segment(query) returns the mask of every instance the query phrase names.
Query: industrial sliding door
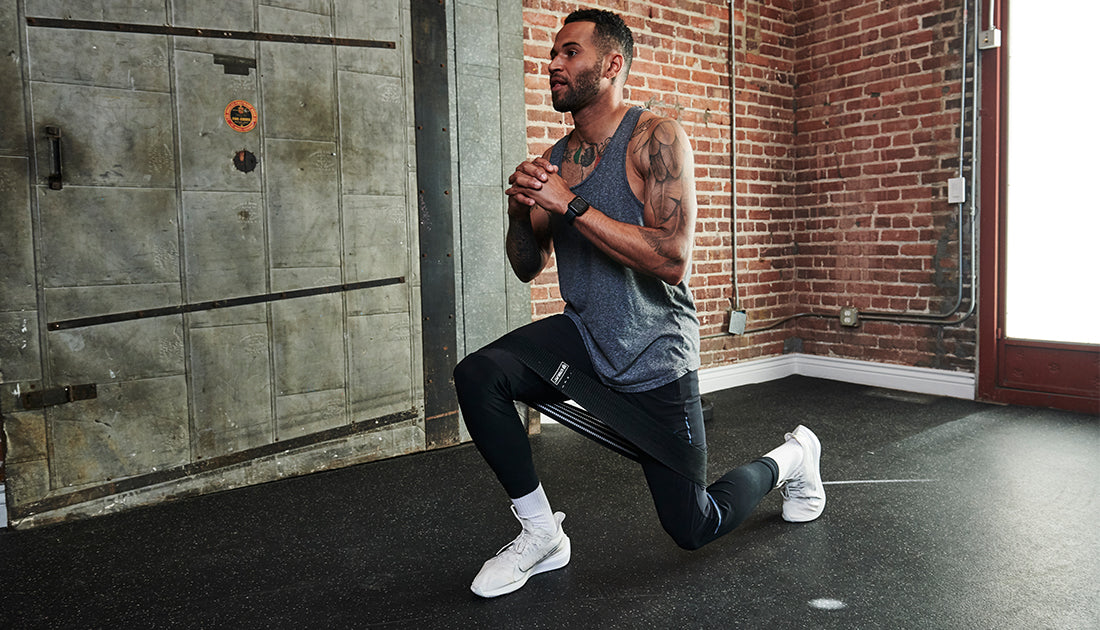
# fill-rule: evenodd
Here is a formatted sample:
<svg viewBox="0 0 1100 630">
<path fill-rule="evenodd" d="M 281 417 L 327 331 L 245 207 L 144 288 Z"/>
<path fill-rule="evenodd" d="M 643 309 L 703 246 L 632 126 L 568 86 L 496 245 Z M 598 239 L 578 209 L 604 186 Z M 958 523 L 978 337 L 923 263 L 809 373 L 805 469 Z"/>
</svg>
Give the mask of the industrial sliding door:
<svg viewBox="0 0 1100 630">
<path fill-rule="evenodd" d="M 423 449 L 423 398 L 413 129 L 407 6 L 397 0 L 237 3 L 159 0 L 72 2 L 25 0 L 19 12 L 19 45 L 25 50 L 23 97 L 30 158 L 27 243 L 17 235 L 6 246 L 27 252 L 20 269 L 34 269 L 24 308 L 22 372 L 5 369 L 5 429 L 13 446 L 8 458 L 9 509 L 15 519 L 221 469 L 191 493 L 333 466 L 339 452 L 308 454 L 310 446 L 386 428 L 409 427 L 404 433 L 381 433 L 351 458 Z M 247 465 L 260 458 L 271 464 L 262 470 Z M 297 451 L 299 460 L 277 459 Z"/>
</svg>

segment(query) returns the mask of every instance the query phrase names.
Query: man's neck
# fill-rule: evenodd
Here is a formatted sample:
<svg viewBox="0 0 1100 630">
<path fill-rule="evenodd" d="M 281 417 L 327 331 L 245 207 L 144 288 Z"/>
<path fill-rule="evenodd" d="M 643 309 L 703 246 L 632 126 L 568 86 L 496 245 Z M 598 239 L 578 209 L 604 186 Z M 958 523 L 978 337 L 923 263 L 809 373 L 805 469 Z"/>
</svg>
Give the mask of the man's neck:
<svg viewBox="0 0 1100 630">
<path fill-rule="evenodd" d="M 622 102 L 621 91 L 613 90 L 604 98 L 598 99 L 581 110 L 573 112 L 574 132 L 576 138 L 582 142 L 593 144 L 599 144 L 614 134 L 628 107 Z"/>
</svg>

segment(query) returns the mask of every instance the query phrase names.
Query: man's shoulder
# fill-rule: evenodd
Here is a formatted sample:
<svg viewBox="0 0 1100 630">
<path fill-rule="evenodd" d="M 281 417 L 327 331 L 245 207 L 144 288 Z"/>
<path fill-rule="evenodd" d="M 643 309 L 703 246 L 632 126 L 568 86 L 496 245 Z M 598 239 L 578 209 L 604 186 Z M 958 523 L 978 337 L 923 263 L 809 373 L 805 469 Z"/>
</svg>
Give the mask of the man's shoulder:
<svg viewBox="0 0 1100 630">
<path fill-rule="evenodd" d="M 662 116 L 648 109 L 643 109 L 640 115 L 632 133 L 632 140 L 651 134 L 654 128 L 663 123 L 670 122 L 673 124 L 677 124 L 673 119 Z"/>
<path fill-rule="evenodd" d="M 682 158 L 685 150 L 690 153 L 690 143 L 681 124 L 675 119 L 659 115 L 649 110 L 644 110 L 640 116 L 629 141 L 628 152 L 631 161 L 642 174 L 648 172 L 650 156 L 672 150 L 675 155 L 665 157 Z"/>
<path fill-rule="evenodd" d="M 635 147 L 647 144 L 656 137 L 663 144 L 669 142 L 672 138 L 685 134 L 682 125 L 675 119 L 659 115 L 649 110 L 643 110 L 631 135 L 630 144 Z"/>
</svg>

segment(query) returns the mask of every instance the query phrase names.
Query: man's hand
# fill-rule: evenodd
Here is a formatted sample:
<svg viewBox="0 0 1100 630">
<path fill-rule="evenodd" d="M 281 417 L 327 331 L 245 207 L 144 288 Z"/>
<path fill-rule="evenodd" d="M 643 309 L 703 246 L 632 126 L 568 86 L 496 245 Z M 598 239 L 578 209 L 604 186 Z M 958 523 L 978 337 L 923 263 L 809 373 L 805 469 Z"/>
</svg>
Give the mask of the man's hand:
<svg viewBox="0 0 1100 630">
<path fill-rule="evenodd" d="M 509 214 L 513 214 L 513 204 L 517 205 L 516 212 L 523 207 L 530 208 L 537 205 L 552 213 L 565 214 L 569 202 L 574 196 L 565 180 L 558 173 L 558 168 L 552 164 L 544 157 L 539 157 L 520 164 L 509 178 L 510 187 L 505 191 L 509 198 Z"/>
</svg>

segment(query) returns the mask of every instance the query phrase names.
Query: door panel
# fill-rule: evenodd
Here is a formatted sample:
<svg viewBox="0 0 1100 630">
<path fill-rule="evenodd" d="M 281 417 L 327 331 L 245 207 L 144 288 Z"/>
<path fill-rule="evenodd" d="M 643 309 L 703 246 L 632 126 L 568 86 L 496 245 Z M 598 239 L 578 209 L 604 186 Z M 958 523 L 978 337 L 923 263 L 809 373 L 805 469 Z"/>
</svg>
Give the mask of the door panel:
<svg viewBox="0 0 1100 630">
<path fill-rule="evenodd" d="M 151 188 L 162 187 L 175 188 L 176 163 L 173 153 L 172 103 L 169 93 L 141 92 L 104 87 L 35 82 L 30 86 L 35 128 L 40 130 L 50 126 L 59 127 L 62 135 L 63 184 L 74 186 L 117 186 Z M 38 142 L 39 184 L 46 184 L 50 170 L 52 148 L 48 142 Z"/>
<path fill-rule="evenodd" d="M 1001 354 L 1000 383 L 1003 387 L 1025 390 L 1043 391 L 1048 393 L 1083 397 L 1094 396 L 1100 389 L 1100 356 L 1095 349 L 1084 345 L 1078 348 L 1068 347 L 1067 345 L 1019 340 L 1005 340 Z"/>
<path fill-rule="evenodd" d="M 245 76 L 225 73 L 222 67 L 214 64 L 214 53 L 232 55 L 241 58 L 255 58 L 254 46 L 241 47 L 240 42 L 196 41 L 188 39 L 186 50 L 176 50 L 174 55 L 177 90 L 175 96 L 180 114 L 177 123 L 178 127 L 181 187 L 185 191 L 258 192 L 262 189 L 261 170 L 246 173 L 232 166 L 232 156 L 244 149 L 263 159 L 261 149 L 266 115 L 261 119 L 257 129 L 247 133 L 239 133 L 227 127 L 224 117 L 224 108 L 232 101 L 240 99 L 256 105 L 261 90 L 255 69 Z M 204 43 L 206 50 L 196 51 Z"/>
</svg>

